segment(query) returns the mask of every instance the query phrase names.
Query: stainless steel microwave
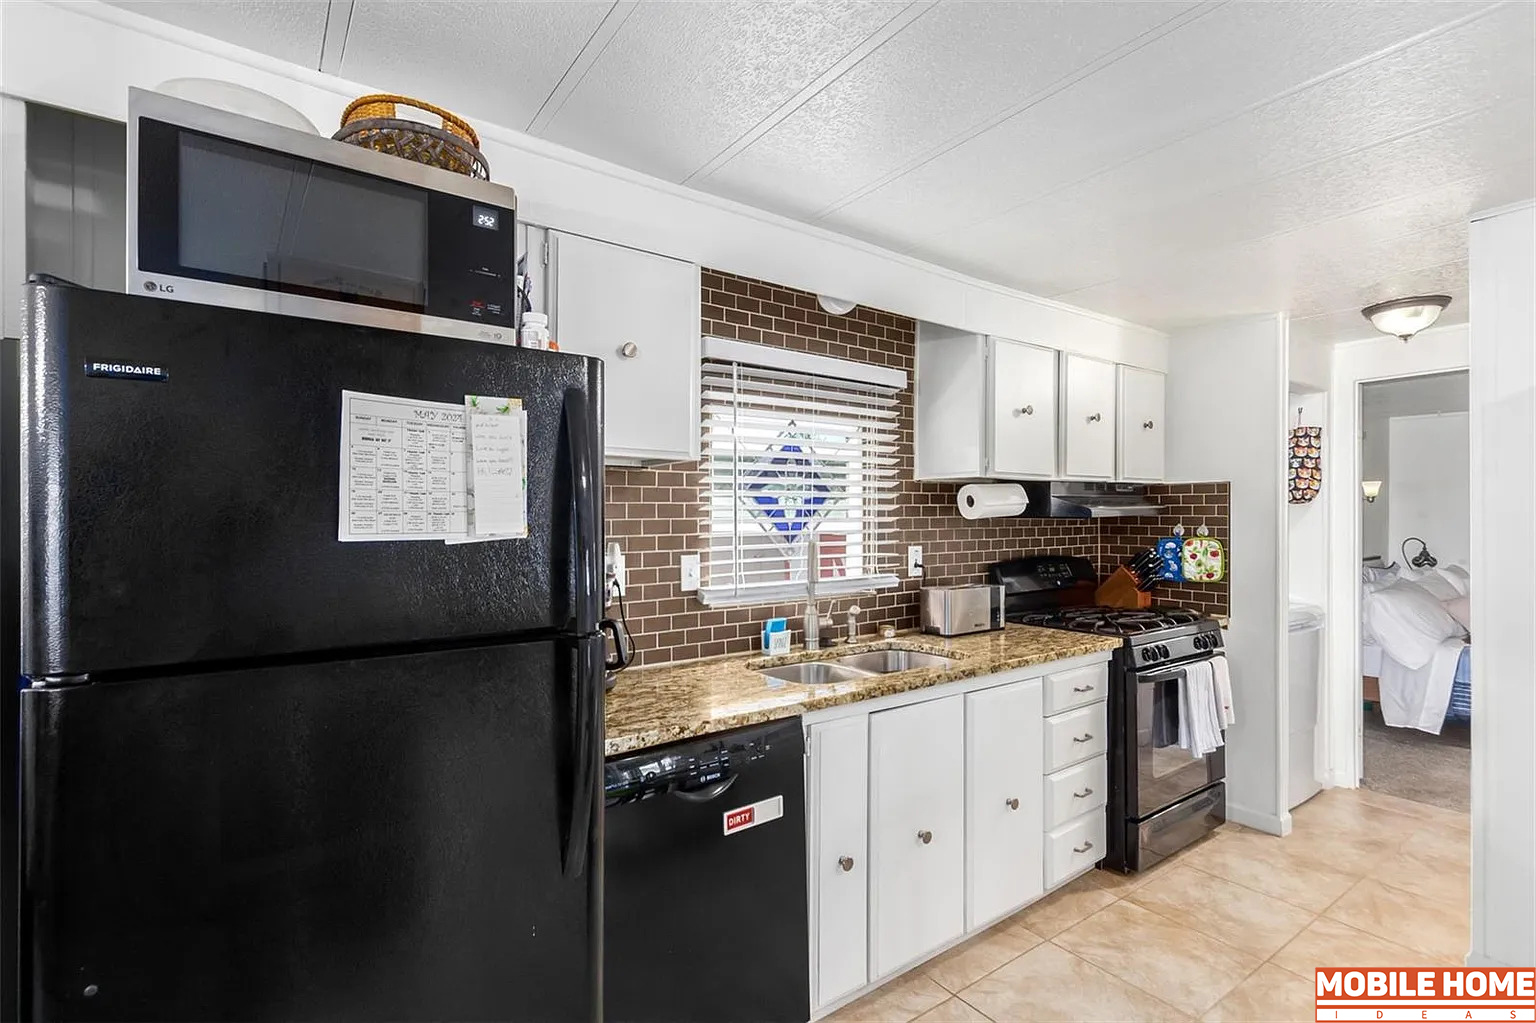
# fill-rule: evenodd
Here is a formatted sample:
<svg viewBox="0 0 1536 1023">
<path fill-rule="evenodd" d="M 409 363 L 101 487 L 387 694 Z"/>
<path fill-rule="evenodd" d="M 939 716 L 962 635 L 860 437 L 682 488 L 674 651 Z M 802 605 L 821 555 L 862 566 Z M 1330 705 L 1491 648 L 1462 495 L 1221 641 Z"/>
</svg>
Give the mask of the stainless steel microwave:
<svg viewBox="0 0 1536 1023">
<path fill-rule="evenodd" d="M 516 283 L 516 198 L 513 189 L 155 92 L 130 89 L 128 136 L 128 286 L 131 291 L 173 299 L 514 344 L 519 300 Z"/>
</svg>

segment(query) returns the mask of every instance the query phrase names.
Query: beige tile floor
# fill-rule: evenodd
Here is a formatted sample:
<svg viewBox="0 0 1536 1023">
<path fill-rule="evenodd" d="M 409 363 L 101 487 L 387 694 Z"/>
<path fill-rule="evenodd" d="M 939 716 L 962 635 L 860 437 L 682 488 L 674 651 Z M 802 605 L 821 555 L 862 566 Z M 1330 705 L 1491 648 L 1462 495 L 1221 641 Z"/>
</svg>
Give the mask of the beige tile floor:
<svg viewBox="0 0 1536 1023">
<path fill-rule="evenodd" d="M 1283 840 L 1232 825 L 1152 871 L 1126 878 L 1097 870 L 983 933 L 836 1012 L 830 1019 L 843 1023 L 1071 1021 L 1314 1021 L 1313 969 L 1318 966 L 1459 963 L 1468 946 L 1469 818 L 1465 814 L 1366 790 L 1328 790 L 1294 811 L 1294 833 Z"/>
</svg>

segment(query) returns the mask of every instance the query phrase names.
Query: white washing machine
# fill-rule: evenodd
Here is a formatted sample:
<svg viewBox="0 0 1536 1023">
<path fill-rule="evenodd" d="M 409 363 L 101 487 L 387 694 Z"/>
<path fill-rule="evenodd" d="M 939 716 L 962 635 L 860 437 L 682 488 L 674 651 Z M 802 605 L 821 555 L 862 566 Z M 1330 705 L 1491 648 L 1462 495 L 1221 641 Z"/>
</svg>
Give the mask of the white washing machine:
<svg viewBox="0 0 1536 1023">
<path fill-rule="evenodd" d="M 1324 610 L 1311 604 L 1292 603 L 1289 610 L 1288 667 L 1290 694 L 1288 808 L 1293 808 L 1321 790 L 1317 767 L 1317 740 L 1323 660 Z"/>
</svg>

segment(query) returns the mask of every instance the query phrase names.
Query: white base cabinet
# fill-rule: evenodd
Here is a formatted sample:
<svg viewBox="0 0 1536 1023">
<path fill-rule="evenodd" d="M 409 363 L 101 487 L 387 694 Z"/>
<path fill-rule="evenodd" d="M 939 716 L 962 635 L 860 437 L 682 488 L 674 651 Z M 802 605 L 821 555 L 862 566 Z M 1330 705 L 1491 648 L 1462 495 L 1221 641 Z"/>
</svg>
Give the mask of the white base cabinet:
<svg viewBox="0 0 1536 1023">
<path fill-rule="evenodd" d="M 878 979 L 941 948 L 964 932 L 964 806 L 965 762 L 964 705 L 961 697 L 954 696 L 872 714 L 869 720 L 870 750 L 870 834 L 871 838 L 870 957 L 872 979 Z"/>
<path fill-rule="evenodd" d="M 1040 785 L 1042 682 L 1032 679 L 968 693 L 965 697 L 966 755 L 966 931 L 977 929 L 1035 900 L 1043 891 L 1040 833 L 1043 827 L 1042 789 Z"/>
<path fill-rule="evenodd" d="M 807 717 L 807 841 L 813 1017 L 819 1018 L 900 972 L 957 943 L 1093 866 L 1103 856 L 1106 777 L 1103 729 L 1107 672 L 1103 657 L 1088 656 L 1037 668 L 982 677 L 817 712 Z"/>
<path fill-rule="evenodd" d="M 864 717 L 852 717 L 812 726 L 807 730 L 808 841 L 812 931 L 812 1006 L 827 1005 L 868 983 L 867 943 L 869 876 L 868 842 L 869 728 Z"/>
</svg>

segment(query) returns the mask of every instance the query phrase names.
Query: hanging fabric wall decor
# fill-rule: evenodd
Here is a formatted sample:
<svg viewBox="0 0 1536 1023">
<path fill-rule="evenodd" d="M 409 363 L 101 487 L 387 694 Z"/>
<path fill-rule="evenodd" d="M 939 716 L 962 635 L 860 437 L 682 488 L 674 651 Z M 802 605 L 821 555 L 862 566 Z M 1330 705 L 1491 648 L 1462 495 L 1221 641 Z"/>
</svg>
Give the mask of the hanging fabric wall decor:
<svg viewBox="0 0 1536 1023">
<path fill-rule="evenodd" d="M 1322 459 L 1321 442 L 1322 426 L 1297 426 L 1290 432 L 1289 473 L 1289 502 L 1293 504 L 1304 504 L 1313 501 L 1318 495 L 1322 478 Z M 1298 419 L 1302 410 L 1298 409 Z"/>
</svg>

